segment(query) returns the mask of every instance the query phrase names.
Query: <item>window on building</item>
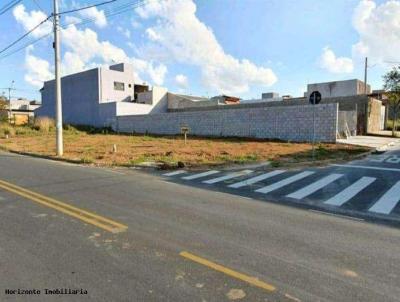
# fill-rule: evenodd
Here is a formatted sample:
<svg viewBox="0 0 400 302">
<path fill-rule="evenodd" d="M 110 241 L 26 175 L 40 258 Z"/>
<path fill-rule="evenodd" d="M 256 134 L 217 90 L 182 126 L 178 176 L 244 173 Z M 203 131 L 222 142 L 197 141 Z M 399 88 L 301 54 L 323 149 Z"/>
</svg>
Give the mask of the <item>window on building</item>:
<svg viewBox="0 0 400 302">
<path fill-rule="evenodd" d="M 114 90 L 124 91 L 125 89 L 124 83 L 120 82 L 114 82 Z"/>
<path fill-rule="evenodd" d="M 132 88 L 132 84 L 128 84 L 128 88 Z"/>
</svg>

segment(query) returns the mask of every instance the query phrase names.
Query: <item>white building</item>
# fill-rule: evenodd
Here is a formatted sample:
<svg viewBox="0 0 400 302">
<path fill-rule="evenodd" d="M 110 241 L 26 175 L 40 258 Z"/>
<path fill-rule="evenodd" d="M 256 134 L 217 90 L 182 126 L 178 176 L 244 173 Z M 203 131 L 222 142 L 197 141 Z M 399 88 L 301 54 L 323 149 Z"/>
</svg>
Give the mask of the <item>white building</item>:
<svg viewBox="0 0 400 302">
<path fill-rule="evenodd" d="M 167 89 L 160 87 L 153 87 L 150 91 L 148 86 L 135 84 L 133 66 L 129 64 L 121 63 L 108 67 L 101 67 L 66 76 L 61 79 L 62 92 L 63 122 L 78 125 L 90 125 L 98 127 L 111 126 L 115 120 L 116 116 L 127 115 L 159 113 L 158 112 L 167 112 Z M 41 90 L 42 100 L 42 106 L 34 112 L 36 116 L 47 116 L 53 118 L 55 117 L 55 80 L 45 82 Z"/>
<path fill-rule="evenodd" d="M 371 93 L 371 86 L 367 84 L 367 90 L 365 93 L 365 86 L 364 82 L 357 79 L 352 79 L 350 80 L 336 81 L 320 83 L 308 84 L 307 87 L 307 91 L 304 96 L 308 99 L 313 91 L 320 91 L 322 98 L 340 97 L 353 96 L 367 94 Z"/>
</svg>

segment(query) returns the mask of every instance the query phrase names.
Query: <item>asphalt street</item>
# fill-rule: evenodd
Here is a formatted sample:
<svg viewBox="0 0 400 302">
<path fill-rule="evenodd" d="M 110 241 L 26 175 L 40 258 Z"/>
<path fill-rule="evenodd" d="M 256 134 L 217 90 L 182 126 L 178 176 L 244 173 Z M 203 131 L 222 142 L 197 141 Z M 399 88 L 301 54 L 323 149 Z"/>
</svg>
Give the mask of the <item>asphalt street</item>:
<svg viewBox="0 0 400 302">
<path fill-rule="evenodd" d="M 324 167 L 309 167 L 298 169 L 272 168 L 265 166 L 253 169 L 239 169 L 234 171 L 220 170 L 212 170 L 196 171 L 182 170 L 160 173 L 159 175 L 172 182 L 238 195 L 257 200 L 262 200 L 322 211 L 372 221 L 400 226 L 400 146 L 396 145 L 386 152 L 381 154 L 373 154 L 365 158 L 346 163 L 335 164 Z"/>
<path fill-rule="evenodd" d="M 319 191 L 306 195 L 317 187 L 310 188 L 280 202 L 273 192 L 261 193 L 262 198 L 243 196 L 232 191 L 246 190 L 247 184 L 239 188 L 217 189 L 239 182 L 222 172 L 206 176 L 203 181 L 218 178 L 223 180 L 197 185 L 199 179 L 180 179 L 194 173 L 188 172 L 171 176 L 126 169 L 107 169 L 73 165 L 0 152 L 0 301 L 286 301 L 400 301 L 400 231 L 397 227 L 332 215 L 291 206 L 300 197 L 314 200 Z M 347 175 L 349 184 L 362 177 L 385 178 L 377 198 L 366 194 L 370 207 L 393 187 L 398 178 L 398 172 L 345 167 L 329 167 L 326 175 L 339 174 Z M 287 171 L 251 184 L 259 189 L 278 183 L 273 177 L 285 178 Z M 393 163 L 371 162 L 361 161 L 351 165 L 386 167 L 393 168 Z M 79 290 L 80 294 L 45 294 L 45 289 Z M 306 187 L 311 183 L 307 183 L 290 190 L 285 190 L 286 196 Z M 26 290 L 41 290 L 40 294 L 16 294 L 18 289 L 22 292 Z M 249 179 L 254 172 L 242 172 L 238 180 Z M 345 176 L 328 178 L 330 186 Z M 340 190 L 334 191 L 328 197 L 334 197 Z M 304 178 L 315 177 L 315 173 Z"/>
</svg>

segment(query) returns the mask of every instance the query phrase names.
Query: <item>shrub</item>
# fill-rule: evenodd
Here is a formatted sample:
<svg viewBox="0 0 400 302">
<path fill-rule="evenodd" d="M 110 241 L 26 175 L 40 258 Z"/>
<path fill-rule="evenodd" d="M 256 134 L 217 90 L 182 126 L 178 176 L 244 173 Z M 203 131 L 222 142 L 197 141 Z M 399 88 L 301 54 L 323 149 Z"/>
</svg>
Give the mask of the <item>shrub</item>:
<svg viewBox="0 0 400 302">
<path fill-rule="evenodd" d="M 55 127 L 55 121 L 52 119 L 48 117 L 38 117 L 40 118 L 36 118 L 33 125 L 33 128 L 39 131 L 46 132 L 48 132 L 54 129 Z"/>
<path fill-rule="evenodd" d="M 63 127 L 65 131 L 69 133 L 70 134 L 79 134 L 80 131 L 74 126 L 73 126 L 69 124 L 65 124 Z"/>
<path fill-rule="evenodd" d="M 22 136 L 27 135 L 25 136 L 33 135 L 37 135 L 37 131 L 36 130 L 31 128 L 32 127 L 24 126 L 20 126 L 15 128 L 15 132 L 17 136 L 20 135 Z"/>
<path fill-rule="evenodd" d="M 387 128 L 385 129 L 389 130 L 393 130 L 393 122 L 395 121 L 391 120 L 388 120 L 387 123 Z M 397 121 L 397 122 L 397 127 L 399 131 L 399 127 L 398 125 L 400 125 L 400 120 Z"/>
<path fill-rule="evenodd" d="M 3 137 L 7 136 L 6 135 L 10 136 L 14 136 L 15 134 L 15 129 L 11 126 L 7 124 L 0 124 L 0 135 Z"/>
</svg>

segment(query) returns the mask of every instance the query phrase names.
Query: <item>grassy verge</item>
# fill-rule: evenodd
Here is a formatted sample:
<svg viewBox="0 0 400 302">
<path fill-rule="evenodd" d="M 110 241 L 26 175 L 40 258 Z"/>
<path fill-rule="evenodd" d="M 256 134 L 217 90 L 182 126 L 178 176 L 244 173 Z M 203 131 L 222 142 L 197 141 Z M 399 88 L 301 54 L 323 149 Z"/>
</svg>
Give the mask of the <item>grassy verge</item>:
<svg viewBox="0 0 400 302">
<path fill-rule="evenodd" d="M 387 123 L 387 130 L 388 130 L 392 131 L 393 129 L 394 120 L 388 120 Z M 397 126 L 396 136 L 399 137 L 400 137 L 400 119 L 399 119 L 396 124 Z"/>
<path fill-rule="evenodd" d="M 164 136 L 130 135 L 111 133 L 108 129 L 78 128 L 67 126 L 64 131 L 64 159 L 77 162 L 107 166 L 132 166 L 149 162 L 161 163 L 167 166 L 177 166 L 178 164 L 193 167 L 233 164 L 244 164 L 270 161 L 277 166 L 287 163 L 296 163 L 307 162 L 311 160 L 311 145 L 306 143 L 292 143 L 249 139 L 227 138 L 209 138 L 189 137 L 186 146 L 181 136 Z M 53 158 L 55 158 L 55 138 L 54 125 L 34 126 L 11 127 L 7 125 L 0 125 L 0 147 L 6 150 Z M 316 149 L 316 160 L 343 160 L 348 159 L 352 156 L 368 151 L 368 149 L 353 146 L 330 144 L 319 144 Z M 113 146 L 116 145 L 116 153 Z"/>
</svg>

